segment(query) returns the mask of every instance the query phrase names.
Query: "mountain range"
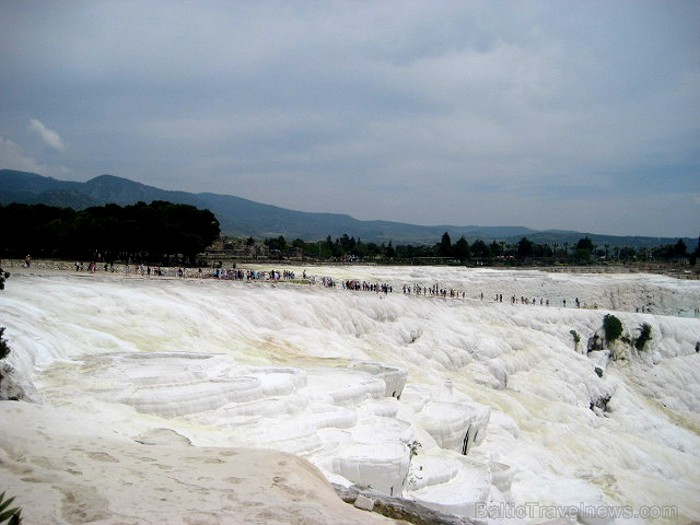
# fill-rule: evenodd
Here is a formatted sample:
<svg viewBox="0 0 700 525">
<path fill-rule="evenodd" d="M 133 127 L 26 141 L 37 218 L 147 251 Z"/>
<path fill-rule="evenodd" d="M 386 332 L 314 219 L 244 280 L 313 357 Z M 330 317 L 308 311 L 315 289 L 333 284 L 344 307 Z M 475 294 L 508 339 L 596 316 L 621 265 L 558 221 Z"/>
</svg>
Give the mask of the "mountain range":
<svg viewBox="0 0 700 525">
<path fill-rule="evenodd" d="M 274 238 L 282 236 L 289 240 L 300 238 L 306 241 L 324 240 L 328 235 L 334 238 L 347 234 L 367 242 L 402 244 L 433 244 L 439 242 L 443 233 L 447 231 L 454 241 L 463 235 L 470 243 L 474 240 L 516 242 L 524 236 L 536 243 L 572 245 L 586 235 L 597 245 L 647 247 L 677 242 L 677 238 L 629 237 L 554 230 L 540 231 L 520 226 L 466 226 L 444 225 L 426 226 L 387 221 L 362 221 L 345 214 L 302 212 L 256 202 L 236 196 L 210 193 L 192 193 L 160 189 L 123 178 L 110 175 L 100 175 L 86 182 L 64 181 L 34 173 L 3 169 L 0 173 L 0 206 L 12 203 L 37 204 L 80 209 L 112 203 L 124 206 L 141 201 L 148 203 L 156 199 L 210 209 L 220 222 L 222 234 L 233 237 Z M 694 239 L 684 239 L 688 246 L 694 246 Z"/>
</svg>

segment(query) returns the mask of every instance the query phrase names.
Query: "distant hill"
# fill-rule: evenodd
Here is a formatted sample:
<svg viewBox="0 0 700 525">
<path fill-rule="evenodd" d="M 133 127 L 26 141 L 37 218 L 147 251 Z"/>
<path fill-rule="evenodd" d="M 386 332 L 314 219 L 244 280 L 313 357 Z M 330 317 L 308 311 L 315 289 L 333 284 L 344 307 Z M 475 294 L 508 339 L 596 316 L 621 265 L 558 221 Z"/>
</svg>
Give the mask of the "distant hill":
<svg viewBox="0 0 700 525">
<path fill-rule="evenodd" d="M 347 234 L 366 242 L 405 244 L 435 244 L 446 230 L 454 242 L 462 236 L 471 242 L 475 240 L 515 242 L 525 236 L 534 242 L 563 245 L 568 242 L 571 246 L 587 234 L 598 245 L 642 247 L 673 243 L 679 239 L 646 237 L 619 237 L 564 231 L 537 231 L 526 227 L 508 226 L 495 227 L 442 225 L 424 226 L 386 221 L 361 221 L 344 214 L 301 212 L 260 203 L 234 196 L 209 193 L 193 193 L 165 190 L 111 175 L 100 175 L 86 182 L 62 181 L 32 173 L 10 170 L 0 170 L 0 206 L 12 203 L 41 204 L 79 209 L 111 203 L 122 205 L 160 200 L 192 205 L 211 210 L 220 221 L 222 233 L 229 236 L 263 238 L 283 236 L 289 240 L 299 238 L 309 241 L 325 239 L 329 235 L 334 238 Z M 686 239 L 688 246 L 695 247 L 694 240 Z"/>
</svg>

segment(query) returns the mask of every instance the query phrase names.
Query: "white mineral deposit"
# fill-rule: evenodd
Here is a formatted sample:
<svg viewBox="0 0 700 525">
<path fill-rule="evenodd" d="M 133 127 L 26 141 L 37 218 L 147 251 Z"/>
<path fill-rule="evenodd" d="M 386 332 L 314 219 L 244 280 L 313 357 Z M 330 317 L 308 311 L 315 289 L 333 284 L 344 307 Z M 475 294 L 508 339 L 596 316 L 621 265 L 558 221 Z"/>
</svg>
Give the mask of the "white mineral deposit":
<svg viewBox="0 0 700 525">
<path fill-rule="evenodd" d="M 360 487 L 417 502 L 434 510 L 495 523 L 542 523 L 560 508 L 579 523 L 682 523 L 700 520 L 700 353 L 700 320 L 692 316 L 700 301 L 700 283 L 647 274 L 579 274 L 435 267 L 305 267 L 317 284 L 246 282 L 33 271 L 15 272 L 0 298 L 2 324 L 11 353 L 7 362 L 26 394 L 22 401 L 0 401 L 0 486 L 24 508 L 25 523 L 219 523 L 289 523 L 378 523 L 390 520 L 339 501 L 328 482 Z M 624 353 L 606 349 L 589 352 L 587 346 L 609 312 L 621 320 L 626 340 L 632 342 L 645 322 L 651 327 L 651 338 L 641 351 L 628 344 Z M 390 284 L 391 294 L 344 290 L 341 282 L 349 278 Z M 454 298 L 415 294 L 415 288 L 436 286 L 457 292 Z M 335 288 L 322 287 L 320 276 L 334 279 Z"/>
</svg>

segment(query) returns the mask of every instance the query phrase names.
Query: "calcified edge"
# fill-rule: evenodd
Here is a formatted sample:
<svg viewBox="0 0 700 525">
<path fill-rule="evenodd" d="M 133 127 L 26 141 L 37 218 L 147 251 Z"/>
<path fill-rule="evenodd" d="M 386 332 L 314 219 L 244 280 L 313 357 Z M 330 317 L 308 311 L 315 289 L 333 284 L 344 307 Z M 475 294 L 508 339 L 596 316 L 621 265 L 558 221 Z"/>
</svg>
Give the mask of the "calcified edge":
<svg viewBox="0 0 700 525">
<path fill-rule="evenodd" d="M 674 506 L 679 514 L 671 523 L 700 517 L 695 495 L 698 484 L 698 369 L 694 345 L 700 338 L 698 320 L 632 312 L 641 305 L 662 314 L 690 311 L 700 303 L 699 285 L 656 276 L 568 276 L 531 272 L 500 272 L 439 268 L 378 268 L 354 267 L 306 268 L 309 274 L 392 283 L 396 291 L 409 282 L 464 290 L 465 298 L 457 300 L 347 292 L 300 285 L 255 285 L 194 279 L 161 281 L 119 276 L 15 273 L 1 299 L 16 368 L 33 372 L 43 406 L 2 403 L 3 419 L 17 423 L 2 429 L 3 469 L 22 503 L 42 510 L 45 519 L 70 521 L 101 508 L 96 519 L 108 522 L 118 515 L 163 523 L 174 507 L 222 520 L 240 504 L 222 500 L 229 489 L 220 476 L 206 474 L 208 462 L 226 465 L 226 456 L 200 450 L 247 446 L 272 448 L 306 457 L 334 483 L 371 485 L 376 490 L 415 499 L 438 510 L 473 515 L 481 503 L 497 510 L 536 501 L 541 505 L 588 505 Z M 644 321 L 652 325 L 653 348 L 623 361 L 592 360 L 571 342 L 571 329 L 587 337 L 598 330 L 606 308 L 612 308 L 631 331 Z M 276 497 L 335 516 L 339 509 L 318 510 L 312 497 L 305 478 L 289 484 L 287 465 L 257 484 L 265 509 L 249 508 L 250 520 L 290 522 L 274 513 Z M 159 471 L 170 492 L 191 491 L 181 506 L 166 497 L 167 509 L 149 496 L 140 507 L 115 495 L 121 488 L 142 485 Z M 507 304 L 511 294 L 550 299 L 551 307 Z M 599 310 L 558 307 L 563 297 L 574 298 Z M 195 504 L 210 484 L 223 487 L 218 497 Z M 174 447 L 172 437 L 187 454 L 169 451 L 156 458 L 156 446 Z M 76 495 L 88 486 L 98 495 L 85 501 Z M 590 403 L 609 396 L 606 412 Z M 411 443 L 421 443 L 416 456 L 409 454 Z M 56 488 L 73 483 L 78 488 L 68 492 Z M 495 293 L 504 294 L 504 303 L 493 303 Z M 152 460 L 126 460 L 132 453 Z M 100 467 L 115 476 L 95 476 Z M 200 456 L 189 468 L 185 457 Z M 167 475 L 169 468 L 190 479 Z M 147 445 L 155 436 L 167 443 Z M 606 369 L 602 378 L 595 374 L 596 366 Z"/>
</svg>

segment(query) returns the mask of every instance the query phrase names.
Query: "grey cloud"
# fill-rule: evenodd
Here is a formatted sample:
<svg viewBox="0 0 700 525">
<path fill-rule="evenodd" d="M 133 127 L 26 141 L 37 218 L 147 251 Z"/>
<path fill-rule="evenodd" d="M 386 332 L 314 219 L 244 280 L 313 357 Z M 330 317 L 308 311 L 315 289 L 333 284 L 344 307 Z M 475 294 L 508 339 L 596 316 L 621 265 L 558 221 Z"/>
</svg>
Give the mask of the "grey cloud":
<svg viewBox="0 0 700 525">
<path fill-rule="evenodd" d="M 84 179 L 106 172 L 173 189 L 229 193 L 295 209 L 349 213 L 363 219 L 390 219 L 408 222 L 508 224 L 588 230 L 608 217 L 607 232 L 640 233 L 663 222 L 670 233 L 693 235 L 700 209 L 692 199 L 662 221 L 631 209 L 636 220 L 624 221 L 616 211 L 635 184 L 636 203 L 663 195 L 670 200 L 700 193 L 699 180 L 687 174 L 699 171 L 700 58 L 697 49 L 698 6 L 692 2 L 537 3 L 445 2 L 200 2 L 96 2 L 44 3 L 42 11 L 20 2 L 0 6 L 0 45 L 11 52 L 0 55 L 0 134 L 20 145 L 22 138 L 16 124 L 38 116 L 72 142 L 60 159 Z M 585 212 L 569 216 L 565 211 L 579 205 L 581 192 L 593 197 L 596 188 L 610 198 L 597 201 L 595 219 Z M 46 151 L 31 150 L 30 156 L 46 167 L 53 161 Z M 674 188 L 664 187 L 662 177 L 674 179 Z"/>
</svg>

